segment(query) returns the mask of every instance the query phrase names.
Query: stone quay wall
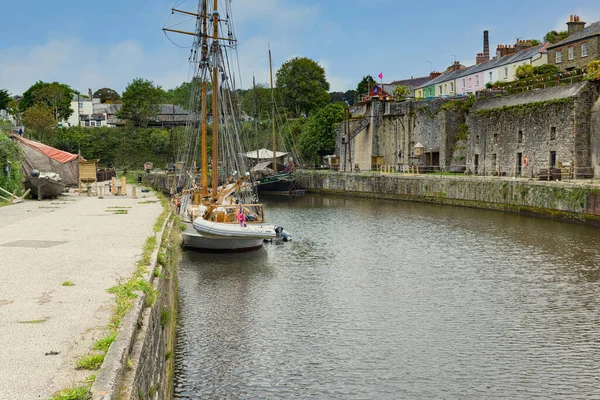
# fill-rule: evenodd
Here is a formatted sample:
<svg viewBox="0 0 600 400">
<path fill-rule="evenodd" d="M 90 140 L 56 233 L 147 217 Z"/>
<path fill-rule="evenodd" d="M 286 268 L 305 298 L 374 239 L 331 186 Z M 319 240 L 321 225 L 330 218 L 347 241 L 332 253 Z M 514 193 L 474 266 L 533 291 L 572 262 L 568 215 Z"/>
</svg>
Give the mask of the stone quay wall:
<svg viewBox="0 0 600 400">
<path fill-rule="evenodd" d="M 500 210 L 585 223 L 600 226 L 600 185 L 580 181 L 566 182 L 548 182 L 500 177 L 478 177 L 441 175 L 414 175 L 363 173 L 345 173 L 326 171 L 299 170 L 295 173 L 298 185 L 311 193 L 317 193 L 434 203 Z"/>
<path fill-rule="evenodd" d="M 149 271 L 143 279 L 150 283 L 153 289 L 151 293 L 136 292 L 138 296 L 121 322 L 118 337 L 109 349 L 103 364 L 91 389 L 92 400 L 148 399 L 159 400 L 172 399 L 173 383 L 174 356 L 176 333 L 177 295 L 178 285 L 177 272 L 180 253 L 179 228 L 176 224 L 176 219 L 168 218 L 162 230 L 155 235 L 158 244 L 151 258 Z"/>
</svg>

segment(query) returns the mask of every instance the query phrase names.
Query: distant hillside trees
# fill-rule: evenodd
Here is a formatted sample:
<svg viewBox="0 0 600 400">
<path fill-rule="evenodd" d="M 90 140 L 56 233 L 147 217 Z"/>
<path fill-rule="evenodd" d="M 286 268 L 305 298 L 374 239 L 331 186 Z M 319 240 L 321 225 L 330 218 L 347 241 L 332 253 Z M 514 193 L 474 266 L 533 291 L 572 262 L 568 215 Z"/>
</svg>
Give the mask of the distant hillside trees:
<svg viewBox="0 0 600 400">
<path fill-rule="evenodd" d="M 0 89 L 0 110 L 5 109 L 7 109 L 9 103 L 12 99 L 9 93 L 6 89 Z"/>
</svg>

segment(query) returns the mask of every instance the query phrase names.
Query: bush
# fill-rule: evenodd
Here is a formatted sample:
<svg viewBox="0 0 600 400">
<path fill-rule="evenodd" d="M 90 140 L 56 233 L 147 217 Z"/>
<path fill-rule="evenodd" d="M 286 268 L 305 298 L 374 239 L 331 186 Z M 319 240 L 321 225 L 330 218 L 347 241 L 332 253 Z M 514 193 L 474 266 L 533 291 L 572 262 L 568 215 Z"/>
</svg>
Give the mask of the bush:
<svg viewBox="0 0 600 400">
<path fill-rule="evenodd" d="M 517 66 L 516 72 L 517 78 L 520 79 L 526 79 L 534 76 L 533 67 L 530 65 L 522 65 L 518 67 Z"/>
<path fill-rule="evenodd" d="M 9 137 L 0 132 L 0 187 L 12 193 L 16 191 L 18 194 L 22 194 L 23 185 L 24 178 L 21 171 L 21 153 L 19 148 Z"/>
<path fill-rule="evenodd" d="M 536 76 L 552 74 L 555 74 L 559 72 L 559 68 L 554 65 L 549 64 L 546 64 L 534 67 L 533 68 L 533 74 Z"/>
<path fill-rule="evenodd" d="M 600 60 L 596 60 L 589 63 L 587 69 L 588 78 L 591 79 L 600 79 Z"/>
</svg>

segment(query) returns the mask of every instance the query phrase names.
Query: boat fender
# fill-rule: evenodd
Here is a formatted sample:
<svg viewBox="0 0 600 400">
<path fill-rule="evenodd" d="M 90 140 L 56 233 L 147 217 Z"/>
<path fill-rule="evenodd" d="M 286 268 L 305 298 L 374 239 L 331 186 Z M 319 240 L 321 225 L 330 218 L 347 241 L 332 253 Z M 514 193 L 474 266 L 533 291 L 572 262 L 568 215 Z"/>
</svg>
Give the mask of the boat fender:
<svg viewBox="0 0 600 400">
<path fill-rule="evenodd" d="M 283 241 L 286 242 L 291 241 L 292 239 L 291 235 L 284 231 L 282 231 Z"/>
</svg>

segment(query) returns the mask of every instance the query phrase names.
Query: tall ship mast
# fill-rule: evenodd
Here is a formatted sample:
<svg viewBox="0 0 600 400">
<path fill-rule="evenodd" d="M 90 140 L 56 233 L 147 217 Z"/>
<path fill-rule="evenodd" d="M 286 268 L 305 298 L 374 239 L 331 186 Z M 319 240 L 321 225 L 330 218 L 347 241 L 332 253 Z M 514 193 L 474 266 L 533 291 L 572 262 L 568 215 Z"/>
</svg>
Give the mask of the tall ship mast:
<svg viewBox="0 0 600 400">
<path fill-rule="evenodd" d="M 194 36 L 189 59 L 190 69 L 190 92 L 188 110 L 189 117 L 177 156 L 174 182 L 171 191 L 173 201 L 186 228 L 183 232 L 184 246 L 209 250 L 243 250 L 261 247 L 264 240 L 288 240 L 292 238 L 279 226 L 267 224 L 262 204 L 258 202 L 248 165 L 243 156 L 241 118 L 231 65 L 235 65 L 233 54 L 237 44 L 233 31 L 231 0 L 225 0 L 225 19 L 220 15 L 219 0 L 206 1 L 200 0 L 197 12 L 172 9 L 172 13 L 180 13 L 196 17 L 195 33 L 163 27 L 165 31 Z M 197 163 L 200 155 L 200 186 L 197 181 Z M 211 129 L 210 146 L 210 169 L 208 132 L 209 124 Z M 211 113 L 209 121 L 209 104 Z"/>
</svg>

